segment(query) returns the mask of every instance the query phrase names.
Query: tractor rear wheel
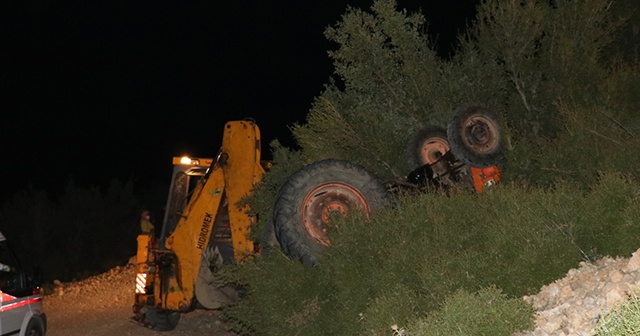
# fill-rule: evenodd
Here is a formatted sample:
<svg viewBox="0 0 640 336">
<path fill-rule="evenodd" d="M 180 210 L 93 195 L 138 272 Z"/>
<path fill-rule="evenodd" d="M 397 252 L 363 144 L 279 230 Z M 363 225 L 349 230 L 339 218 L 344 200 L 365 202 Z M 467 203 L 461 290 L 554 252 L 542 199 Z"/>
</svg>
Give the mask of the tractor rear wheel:
<svg viewBox="0 0 640 336">
<path fill-rule="evenodd" d="M 468 165 L 480 168 L 484 168 L 499 164 L 503 156 L 503 146 L 501 136 L 500 124 L 496 115 L 488 109 L 482 106 L 476 105 L 464 108 L 459 108 L 454 111 L 454 117 L 450 122 L 447 129 L 447 133 L 452 152 L 455 157 L 462 162 Z"/>
<path fill-rule="evenodd" d="M 386 190 L 379 180 L 362 167 L 346 161 L 329 159 L 316 162 L 304 167 L 292 175 L 280 190 L 274 209 L 274 229 L 283 252 L 292 259 L 301 261 L 303 264 L 312 266 L 316 264 L 323 248 L 330 245 L 330 240 L 327 234 L 327 229 L 331 226 L 330 218 L 335 215 L 345 216 L 354 211 L 362 211 L 368 217 L 370 213 L 383 207 L 387 201 L 389 196 Z"/>
<path fill-rule="evenodd" d="M 407 149 L 407 160 L 409 168 L 413 170 L 423 166 L 426 164 L 432 164 L 436 162 L 450 150 L 450 146 L 448 141 L 446 129 L 440 126 L 430 125 L 417 132 L 411 140 Z"/>
</svg>

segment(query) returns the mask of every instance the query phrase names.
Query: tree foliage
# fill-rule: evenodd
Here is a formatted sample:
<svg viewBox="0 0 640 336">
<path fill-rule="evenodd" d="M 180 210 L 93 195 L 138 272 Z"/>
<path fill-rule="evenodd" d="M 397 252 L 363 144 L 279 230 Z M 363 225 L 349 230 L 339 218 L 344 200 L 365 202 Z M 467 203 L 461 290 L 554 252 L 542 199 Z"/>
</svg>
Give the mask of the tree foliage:
<svg viewBox="0 0 640 336">
<path fill-rule="evenodd" d="M 409 170 L 404 159 L 405 148 L 411 135 L 428 125 L 446 126 L 453 108 L 482 102 L 503 116 L 505 138 L 511 151 L 507 157 L 511 178 L 547 185 L 556 179 L 592 179 L 597 171 L 610 165 L 604 157 L 594 161 L 585 168 L 575 169 L 570 161 L 550 162 L 546 157 L 560 158 L 570 151 L 581 157 L 580 164 L 594 157 L 593 151 L 584 147 L 576 148 L 577 143 L 597 134 L 598 139 L 588 139 L 596 147 L 602 147 L 601 140 L 612 141 L 606 152 L 613 150 L 614 144 L 626 148 L 636 146 L 638 99 L 635 91 L 638 66 L 611 56 L 612 45 L 631 18 L 617 15 L 621 6 L 630 7 L 628 2 L 616 6 L 609 0 L 555 1 L 523 1 L 495 0 L 482 2 L 472 26 L 460 38 L 460 46 L 451 60 L 440 59 L 427 37 L 424 18 L 421 14 L 397 10 L 395 1 L 379 0 L 374 2 L 369 11 L 349 7 L 341 21 L 325 30 L 327 38 L 339 46 L 328 54 L 334 60 L 335 71 L 333 79 L 313 104 L 305 124 L 294 126 L 293 132 L 308 162 L 331 157 L 357 162 L 384 178 L 406 176 Z M 618 169 L 630 169 L 627 165 Z"/>
<path fill-rule="evenodd" d="M 408 172 L 404 160 L 398 160 L 398 152 L 403 153 L 411 131 L 429 123 L 442 123 L 442 100 L 429 99 L 428 91 L 437 86 L 441 64 L 434 50 L 430 48 L 426 37 L 420 32 L 424 24 L 423 15 L 396 11 L 394 2 L 377 1 L 371 8 L 371 13 L 350 7 L 340 23 L 327 29 L 325 34 L 329 40 L 339 44 L 338 49 L 330 52 L 335 68 L 336 82 L 330 83 L 320 97 L 315 100 L 305 125 L 297 125 L 292 132 L 310 161 L 329 157 L 347 159 L 368 167 L 381 176 L 402 176 Z"/>
<path fill-rule="evenodd" d="M 56 200 L 49 199 L 44 191 L 26 190 L 18 193 L 2 205 L 0 212 L 0 230 L 8 239 L 9 243 L 24 264 L 25 269 L 29 271 L 34 267 L 41 267 L 45 281 L 81 279 L 107 270 L 117 265 L 124 265 L 135 252 L 136 236 L 139 232 L 138 215 L 140 208 L 139 198 L 134 192 L 132 183 L 123 183 L 114 180 L 105 192 L 96 187 L 88 188 L 78 188 L 71 181 L 62 196 Z"/>
</svg>

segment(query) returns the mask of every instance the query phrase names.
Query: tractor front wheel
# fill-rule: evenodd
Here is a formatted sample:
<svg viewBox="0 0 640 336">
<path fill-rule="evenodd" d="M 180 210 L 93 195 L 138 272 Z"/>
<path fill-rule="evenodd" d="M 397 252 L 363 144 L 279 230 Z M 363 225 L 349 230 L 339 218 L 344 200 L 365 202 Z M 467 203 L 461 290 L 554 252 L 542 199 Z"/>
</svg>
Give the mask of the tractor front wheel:
<svg viewBox="0 0 640 336">
<path fill-rule="evenodd" d="M 407 161 L 410 169 L 413 170 L 423 166 L 426 164 L 433 164 L 442 158 L 450 149 L 449 141 L 448 141 L 446 129 L 439 126 L 431 125 L 422 129 L 416 133 L 409 143 L 407 150 Z"/>
<path fill-rule="evenodd" d="M 452 152 L 456 158 L 467 165 L 482 168 L 486 168 L 500 163 L 503 156 L 503 145 L 502 145 L 500 124 L 496 116 L 492 111 L 482 106 L 477 105 L 468 107 L 456 109 L 453 117 L 447 128 L 447 133 Z"/>
</svg>

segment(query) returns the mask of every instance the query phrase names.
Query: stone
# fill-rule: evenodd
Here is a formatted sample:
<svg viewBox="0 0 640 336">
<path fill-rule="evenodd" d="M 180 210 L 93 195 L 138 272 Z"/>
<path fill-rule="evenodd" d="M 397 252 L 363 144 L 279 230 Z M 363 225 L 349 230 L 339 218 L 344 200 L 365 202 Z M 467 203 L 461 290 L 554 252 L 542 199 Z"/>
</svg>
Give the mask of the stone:
<svg viewBox="0 0 640 336">
<path fill-rule="evenodd" d="M 637 251 L 633 253 L 631 258 L 629 259 L 625 269 L 627 272 L 631 272 L 640 269 L 640 249 L 637 250 Z"/>
<path fill-rule="evenodd" d="M 640 288 L 640 248 L 630 259 L 605 257 L 592 263 L 586 262 L 581 262 L 578 268 L 569 270 L 564 278 L 559 279 L 548 285 L 543 286 L 538 294 L 530 295 L 525 298 L 536 310 L 535 330 L 513 334 L 519 336 L 560 336 L 564 335 L 579 336 L 592 336 L 598 321 L 603 316 L 609 313 L 611 309 L 625 300 L 630 290 Z"/>
</svg>

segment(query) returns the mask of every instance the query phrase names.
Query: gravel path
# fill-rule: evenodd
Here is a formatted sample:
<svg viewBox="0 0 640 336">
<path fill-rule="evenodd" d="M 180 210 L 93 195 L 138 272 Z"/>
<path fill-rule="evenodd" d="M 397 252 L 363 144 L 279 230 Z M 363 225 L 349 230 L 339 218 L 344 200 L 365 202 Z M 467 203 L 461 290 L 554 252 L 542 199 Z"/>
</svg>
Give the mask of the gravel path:
<svg viewBox="0 0 640 336">
<path fill-rule="evenodd" d="M 88 335 L 99 336 L 133 336 L 162 335 L 167 336 L 168 332 L 158 332 L 144 327 L 131 319 L 134 294 L 135 266 L 131 265 L 125 267 L 117 267 L 106 273 L 79 282 L 63 284 L 57 288 L 55 293 L 44 297 L 44 308 L 47 315 L 48 325 L 47 336 L 84 336 Z M 197 310 L 183 315 L 175 330 L 170 332 L 170 336 L 180 336 L 213 334 L 223 336 L 233 336 L 234 334 L 226 331 L 224 325 L 220 320 L 220 311 Z"/>
</svg>

